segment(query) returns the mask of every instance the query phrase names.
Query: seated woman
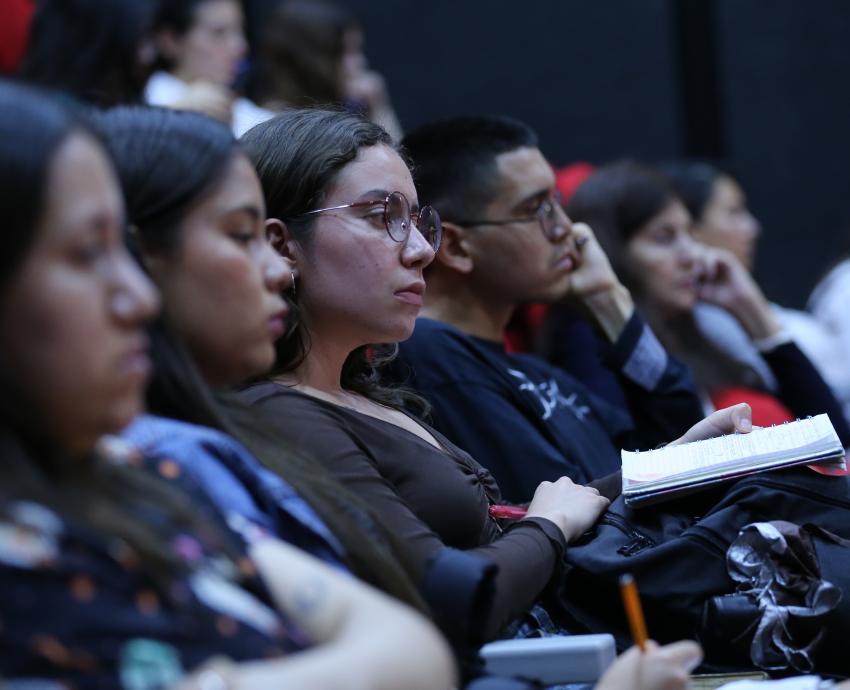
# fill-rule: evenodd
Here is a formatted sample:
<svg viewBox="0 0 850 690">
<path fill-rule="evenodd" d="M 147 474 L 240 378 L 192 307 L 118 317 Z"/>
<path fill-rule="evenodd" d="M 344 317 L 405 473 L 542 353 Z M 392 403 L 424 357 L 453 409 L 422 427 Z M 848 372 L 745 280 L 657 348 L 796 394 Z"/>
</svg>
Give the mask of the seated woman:
<svg viewBox="0 0 850 690">
<path fill-rule="evenodd" d="M 234 88 L 247 47 L 243 29 L 242 4 L 236 0 L 162 0 L 159 4 L 153 28 L 154 37 L 160 57 L 160 69 L 151 76 L 145 88 L 144 99 L 151 104 L 201 112 L 231 126 L 237 137 L 256 124 L 272 116 L 272 112 L 235 93 Z"/>
<path fill-rule="evenodd" d="M 121 103 L 141 103 L 146 81 L 153 68 L 155 55 L 150 36 L 155 5 L 149 0 L 128 0 L 118 3 L 100 3 L 87 0 L 40 0 L 36 3 L 25 2 L 35 10 L 28 32 L 26 50 L 17 75 L 28 83 L 59 91 L 69 98 L 107 108 Z M 9 8 L 4 8 L 4 25 L 8 20 Z"/>
<path fill-rule="evenodd" d="M 277 4 L 268 14 L 259 43 L 256 74 L 257 101 L 271 110 L 278 111 L 291 107 L 309 107 L 338 104 L 379 124 L 397 141 L 401 139 L 402 133 L 399 121 L 392 106 L 383 76 L 369 68 L 364 49 L 364 31 L 354 15 L 344 6 L 321 0 L 288 0 Z"/>
<path fill-rule="evenodd" d="M 600 168 L 577 189 L 567 209 L 573 219 L 591 225 L 618 275 L 628 287 L 667 349 L 690 365 L 710 407 L 726 405 L 743 400 L 752 404 L 755 424 L 771 423 L 772 419 L 761 416 L 783 406 L 798 418 L 827 411 L 845 447 L 850 443 L 850 431 L 829 388 L 797 346 L 781 336 L 781 328 L 766 298 L 738 259 L 728 251 L 703 246 L 693 239 L 691 217 L 680 197 L 660 174 L 627 160 Z M 703 301 L 723 309 L 735 327 L 743 331 L 746 343 L 760 343 L 765 361 L 779 384 L 774 398 L 753 368 L 732 357 L 701 333 L 694 312 Z"/>
<path fill-rule="evenodd" d="M 737 180 L 727 173 L 709 164 L 695 161 L 682 161 L 665 165 L 659 169 L 669 180 L 686 205 L 694 221 L 694 237 L 702 243 L 731 251 L 748 271 L 752 270 L 757 241 L 761 233 L 760 223 L 749 211 L 745 194 Z M 842 326 L 829 318 L 821 318 L 823 312 L 813 305 L 814 313 L 786 308 L 771 304 L 772 309 L 783 331 L 798 344 L 842 403 L 846 419 L 850 420 L 850 364 L 847 358 L 847 338 L 842 336 Z M 777 382 L 756 349 L 749 344 L 746 337 L 735 337 L 735 328 L 729 328 L 728 318 L 711 305 L 699 305 L 695 312 L 701 330 L 732 357 L 743 359 L 760 374 L 769 390 L 775 391 Z"/>
<path fill-rule="evenodd" d="M 263 539 L 247 544 L 227 528 L 197 494 L 190 502 L 132 454 L 98 448 L 98 439 L 125 426 L 141 408 L 143 388 L 150 370 L 144 325 L 157 309 L 156 293 L 126 252 L 121 237 L 123 210 L 120 192 L 103 147 L 87 127 L 44 96 L 0 82 L 0 207 L 7 218 L 0 306 L 0 348 L 2 367 L 0 430 L 0 587 L 0 675 L 12 685 L 159 688 L 184 683 L 183 687 L 452 688 L 454 673 L 447 648 L 430 625 L 407 609 L 278 540 Z"/>
<path fill-rule="evenodd" d="M 372 343 L 391 343 L 410 336 L 425 287 L 422 274 L 439 245 L 441 228 L 435 210 L 419 206 L 411 174 L 384 130 L 353 115 L 324 111 L 289 111 L 251 130 L 242 143 L 257 167 L 265 194 L 275 246 L 294 266 L 293 284 L 288 293 L 292 306 L 292 326 L 277 344 L 278 356 L 273 377 L 245 388 L 243 397 L 265 412 L 291 444 L 308 450 L 376 511 L 406 549 L 405 562 L 415 582 L 421 582 L 429 561 L 449 547 L 497 564 L 495 594 L 485 632 L 489 638 L 538 625 L 516 619 L 552 590 L 566 545 L 592 525 L 609 502 L 593 488 L 577 486 L 566 478 L 540 484 L 524 519 L 505 526 L 488 517 L 488 507 L 501 501 L 499 489 L 489 472 L 431 428 L 401 410 L 404 392 L 378 385 L 374 367 L 386 354 Z M 724 412 L 719 423 L 731 426 L 731 414 Z"/>
</svg>

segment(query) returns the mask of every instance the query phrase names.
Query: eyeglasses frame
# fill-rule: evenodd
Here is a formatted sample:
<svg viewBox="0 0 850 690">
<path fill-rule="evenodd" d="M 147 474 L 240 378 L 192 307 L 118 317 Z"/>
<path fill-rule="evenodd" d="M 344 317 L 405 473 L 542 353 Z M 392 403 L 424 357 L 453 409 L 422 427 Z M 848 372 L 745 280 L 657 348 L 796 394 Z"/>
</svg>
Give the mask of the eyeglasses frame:
<svg viewBox="0 0 850 690">
<path fill-rule="evenodd" d="M 394 242 L 403 243 L 409 239 L 410 229 L 404 239 L 398 240 L 391 233 L 388 213 L 390 200 L 394 195 L 399 195 L 405 202 L 408 208 L 411 208 L 410 202 L 402 192 L 395 191 L 390 193 L 383 199 L 376 199 L 366 200 L 308 211 L 299 215 L 295 220 L 308 216 L 349 208 L 357 208 L 383 204 L 384 208 L 384 224 L 388 235 Z M 418 231 L 420 226 L 419 221 L 426 212 L 432 213 L 436 220 L 437 232 L 437 240 L 434 245 L 428 242 L 434 252 L 438 252 L 442 238 L 442 222 L 438 212 L 432 207 L 427 205 L 420 208 L 414 220 L 412 209 L 411 211 L 410 222 Z"/>
<path fill-rule="evenodd" d="M 541 231 L 548 240 L 556 239 L 556 237 L 551 231 L 547 232 L 544 224 L 546 215 L 555 212 L 559 207 L 566 217 L 566 213 L 563 209 L 561 193 L 556 190 L 541 203 L 534 215 L 530 216 L 523 216 L 506 219 L 484 220 L 477 220 L 455 221 L 455 224 L 466 227 L 472 227 L 486 225 L 502 226 L 517 223 L 524 223 L 534 221 L 539 223 Z M 550 211 L 544 210 L 544 208 L 547 204 L 551 207 Z"/>
</svg>

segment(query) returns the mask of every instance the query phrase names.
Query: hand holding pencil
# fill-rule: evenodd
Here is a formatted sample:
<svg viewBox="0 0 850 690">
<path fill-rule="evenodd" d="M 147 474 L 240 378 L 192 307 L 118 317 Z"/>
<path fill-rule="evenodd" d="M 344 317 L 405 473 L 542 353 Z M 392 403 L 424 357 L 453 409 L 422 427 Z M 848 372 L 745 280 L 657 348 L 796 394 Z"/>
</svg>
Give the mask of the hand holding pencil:
<svg viewBox="0 0 850 690">
<path fill-rule="evenodd" d="M 626 612 L 635 645 L 615 661 L 596 686 L 596 690 L 685 690 L 689 685 L 690 673 L 700 662 L 703 656 L 700 648 L 695 642 L 683 641 L 662 647 L 647 639 L 647 632 L 634 579 L 626 574 L 620 582 Z"/>
</svg>

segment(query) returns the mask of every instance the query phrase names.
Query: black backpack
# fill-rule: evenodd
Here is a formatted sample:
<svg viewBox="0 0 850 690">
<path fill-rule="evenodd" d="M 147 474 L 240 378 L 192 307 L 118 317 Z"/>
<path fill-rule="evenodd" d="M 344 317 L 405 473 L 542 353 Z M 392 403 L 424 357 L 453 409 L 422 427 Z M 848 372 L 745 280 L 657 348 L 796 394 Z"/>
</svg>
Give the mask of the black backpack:
<svg viewBox="0 0 850 690">
<path fill-rule="evenodd" d="M 850 637 L 850 548 L 841 540 L 850 538 L 850 478 L 822 476 L 805 467 L 749 476 L 724 486 L 685 496 L 669 503 L 632 510 L 619 497 L 590 533 L 567 549 L 561 601 L 581 631 L 613 633 L 621 649 L 632 644 L 618 587 L 619 575 L 630 572 L 637 582 L 650 636 L 661 643 L 685 638 L 702 640 L 708 664 L 725 668 L 752 666 L 749 653 L 758 606 L 735 597 L 736 585 L 727 572 L 726 552 L 743 527 L 751 523 L 780 520 L 806 526 L 815 546 L 823 578 L 837 586 L 844 595 L 836 608 L 824 616 L 807 621 L 810 629 L 799 632 L 810 641 L 817 636 L 813 658 L 816 672 L 850 675 L 850 654 L 845 643 Z"/>
</svg>

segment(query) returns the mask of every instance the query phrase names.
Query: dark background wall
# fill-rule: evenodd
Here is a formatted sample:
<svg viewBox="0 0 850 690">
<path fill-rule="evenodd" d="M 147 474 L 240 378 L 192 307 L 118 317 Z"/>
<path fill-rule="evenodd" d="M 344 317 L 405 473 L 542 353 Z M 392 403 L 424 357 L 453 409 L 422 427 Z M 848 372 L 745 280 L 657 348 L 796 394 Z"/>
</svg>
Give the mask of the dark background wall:
<svg viewBox="0 0 850 690">
<path fill-rule="evenodd" d="M 731 168 L 740 179 L 764 228 L 755 273 L 771 298 L 790 306 L 801 306 L 820 274 L 850 245 L 850 166 L 850 3 L 846 0 L 603 0 L 435 0 L 424 2 L 381 0 L 339 0 L 360 16 L 366 31 L 366 51 L 373 66 L 384 74 L 403 126 L 408 129 L 431 119 L 460 113 L 501 112 L 527 121 L 538 130 L 545 154 L 557 165 L 584 159 L 598 164 L 624 155 L 651 161 L 686 155 L 707 156 Z"/>
</svg>

